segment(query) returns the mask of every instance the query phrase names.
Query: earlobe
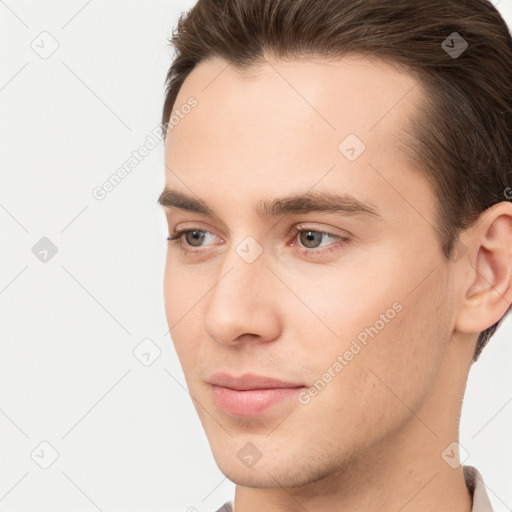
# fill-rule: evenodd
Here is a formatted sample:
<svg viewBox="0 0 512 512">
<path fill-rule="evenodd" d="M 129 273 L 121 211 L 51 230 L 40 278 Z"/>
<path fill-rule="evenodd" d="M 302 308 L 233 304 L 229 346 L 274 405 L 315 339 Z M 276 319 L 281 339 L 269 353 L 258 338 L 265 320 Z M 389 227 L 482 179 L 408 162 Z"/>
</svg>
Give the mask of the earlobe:
<svg viewBox="0 0 512 512">
<path fill-rule="evenodd" d="M 469 247 L 469 257 L 460 264 L 470 265 L 471 269 L 461 281 L 461 286 L 460 290 L 462 297 L 455 326 L 456 330 L 467 333 L 476 333 L 481 332 L 498 322 L 507 311 L 512 301 L 512 203 L 504 202 L 495 205 L 481 214 L 482 220 L 468 241 Z"/>
</svg>

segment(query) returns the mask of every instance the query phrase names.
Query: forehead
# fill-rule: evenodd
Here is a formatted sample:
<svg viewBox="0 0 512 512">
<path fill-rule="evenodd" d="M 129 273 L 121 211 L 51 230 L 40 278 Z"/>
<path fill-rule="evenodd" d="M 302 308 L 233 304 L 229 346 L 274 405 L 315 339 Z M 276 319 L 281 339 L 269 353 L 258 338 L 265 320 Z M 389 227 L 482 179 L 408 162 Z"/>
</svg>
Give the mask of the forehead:
<svg viewBox="0 0 512 512">
<path fill-rule="evenodd" d="M 421 179 L 421 174 L 414 173 L 399 148 L 404 139 L 403 126 L 413 115 L 422 91 L 417 79 L 394 64 L 390 65 L 380 59 L 352 55 L 333 60 L 310 58 L 290 60 L 269 60 L 242 71 L 220 59 L 201 62 L 186 79 L 178 95 L 173 112 L 177 114 L 192 96 L 198 105 L 179 116 L 179 122 L 170 128 L 166 141 L 166 183 L 185 191 L 184 183 L 198 196 L 210 196 L 229 184 L 229 192 L 223 188 L 224 197 L 243 204 L 250 194 L 266 198 L 271 190 L 299 192 L 313 187 L 338 191 L 357 192 L 361 199 L 381 196 L 395 202 L 398 194 L 386 181 L 399 183 L 407 187 L 407 181 Z M 428 187 L 427 182 L 422 179 L 421 188 Z M 425 204 L 425 215 L 430 206 Z"/>
<path fill-rule="evenodd" d="M 194 132 L 198 135 L 197 128 L 216 126 L 213 136 L 223 134 L 222 128 L 244 125 L 245 130 L 256 133 L 258 129 L 267 133 L 269 127 L 280 127 L 295 128 L 294 132 L 329 133 L 338 137 L 344 133 L 357 132 L 368 140 L 373 133 L 378 137 L 389 133 L 397 121 L 405 119 L 414 109 L 414 102 L 421 94 L 416 78 L 395 64 L 389 64 L 378 58 L 352 55 L 331 60 L 324 58 L 306 58 L 291 60 L 276 60 L 268 59 L 247 69 L 239 69 L 219 58 L 201 62 L 192 71 L 184 81 L 174 106 L 178 110 L 191 95 L 198 99 L 200 108 L 195 110 Z M 179 130 L 174 126 L 172 135 L 186 135 L 187 122 Z M 279 134 L 276 129 L 272 135 L 286 136 L 290 131 Z M 222 115 L 211 118 L 220 111 Z"/>
</svg>

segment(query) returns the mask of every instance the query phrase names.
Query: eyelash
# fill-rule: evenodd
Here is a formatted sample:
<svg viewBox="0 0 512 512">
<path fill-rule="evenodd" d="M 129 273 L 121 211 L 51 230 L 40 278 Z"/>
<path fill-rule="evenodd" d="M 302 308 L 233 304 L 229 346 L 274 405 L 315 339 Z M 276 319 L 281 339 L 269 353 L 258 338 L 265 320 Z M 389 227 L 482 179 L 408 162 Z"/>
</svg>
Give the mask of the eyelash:
<svg viewBox="0 0 512 512">
<path fill-rule="evenodd" d="M 329 244 L 328 249 L 311 249 L 300 247 L 298 249 L 303 255 L 308 256 L 325 255 L 337 250 L 337 248 L 342 248 L 349 242 L 349 238 L 348 238 L 325 231 L 316 229 L 305 228 L 301 229 L 298 227 L 294 227 L 289 235 L 293 235 L 293 240 L 301 233 L 310 231 L 324 235 L 326 235 L 338 240 L 338 243 Z M 204 233 L 211 233 L 211 232 L 197 228 L 190 228 L 192 229 L 176 230 L 171 236 L 167 237 L 167 241 L 171 244 L 176 246 L 177 245 L 184 255 L 187 255 L 200 252 L 200 250 L 191 250 L 185 247 L 181 242 L 182 237 L 190 232 L 197 231 Z M 330 246 L 335 246 L 334 248 Z"/>
</svg>

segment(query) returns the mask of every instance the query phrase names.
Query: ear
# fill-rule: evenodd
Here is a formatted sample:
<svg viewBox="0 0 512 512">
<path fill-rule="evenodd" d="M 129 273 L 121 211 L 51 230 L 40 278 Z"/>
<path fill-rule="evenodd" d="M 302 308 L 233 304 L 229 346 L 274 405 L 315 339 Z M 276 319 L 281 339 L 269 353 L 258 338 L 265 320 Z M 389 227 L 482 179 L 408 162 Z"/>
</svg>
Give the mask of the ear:
<svg viewBox="0 0 512 512">
<path fill-rule="evenodd" d="M 454 264 L 460 267 L 456 270 L 456 285 L 459 292 L 459 306 L 454 329 L 466 333 L 478 333 L 490 327 L 501 319 L 508 309 L 512 301 L 512 202 L 500 202 L 483 212 L 469 234 L 464 237 L 464 244 L 467 248 L 467 256 Z"/>
</svg>

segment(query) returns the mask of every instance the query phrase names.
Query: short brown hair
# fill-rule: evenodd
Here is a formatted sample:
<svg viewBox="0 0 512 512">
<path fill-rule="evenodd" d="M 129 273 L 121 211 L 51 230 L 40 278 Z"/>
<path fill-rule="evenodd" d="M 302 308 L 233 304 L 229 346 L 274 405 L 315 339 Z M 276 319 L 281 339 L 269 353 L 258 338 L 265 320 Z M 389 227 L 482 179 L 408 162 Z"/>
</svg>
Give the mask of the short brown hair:
<svg viewBox="0 0 512 512">
<path fill-rule="evenodd" d="M 350 53 L 362 53 L 400 64 L 417 77 L 425 93 L 422 104 L 411 121 L 406 153 L 425 173 L 437 195 L 437 228 L 443 253 L 447 259 L 460 249 L 458 233 L 474 224 L 481 213 L 496 203 L 511 199 L 512 171 L 512 41 L 508 27 L 494 6 L 487 0 L 230 0 L 199 0 L 193 8 L 182 14 L 169 42 L 177 52 L 167 75 L 162 120 L 164 134 L 181 85 L 197 63 L 218 56 L 241 70 L 263 62 L 267 53 L 282 58 L 305 56 L 340 56 Z M 497 323 L 480 333 L 473 358 L 475 362 L 485 345 L 510 310 L 511 306 Z M 453 47 L 454 31 L 469 46 L 459 55 L 450 54 L 446 47 Z"/>
</svg>

